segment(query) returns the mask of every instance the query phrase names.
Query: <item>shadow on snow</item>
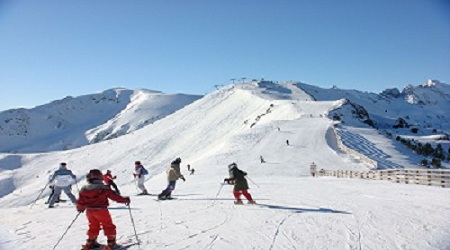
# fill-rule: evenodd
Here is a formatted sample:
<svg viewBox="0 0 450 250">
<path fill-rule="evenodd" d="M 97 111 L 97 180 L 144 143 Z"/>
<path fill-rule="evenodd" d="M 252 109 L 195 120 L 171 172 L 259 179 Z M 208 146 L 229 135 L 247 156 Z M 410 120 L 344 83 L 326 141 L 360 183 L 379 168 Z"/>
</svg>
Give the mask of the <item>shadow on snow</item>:
<svg viewBox="0 0 450 250">
<path fill-rule="evenodd" d="M 311 208 L 302 208 L 283 206 L 276 205 L 258 204 L 259 206 L 271 209 L 279 210 L 283 210 L 290 211 L 294 213 L 312 212 L 319 213 L 330 213 L 347 214 L 351 214 L 351 213 L 344 211 L 335 210 L 327 208 L 309 209 Z"/>
</svg>

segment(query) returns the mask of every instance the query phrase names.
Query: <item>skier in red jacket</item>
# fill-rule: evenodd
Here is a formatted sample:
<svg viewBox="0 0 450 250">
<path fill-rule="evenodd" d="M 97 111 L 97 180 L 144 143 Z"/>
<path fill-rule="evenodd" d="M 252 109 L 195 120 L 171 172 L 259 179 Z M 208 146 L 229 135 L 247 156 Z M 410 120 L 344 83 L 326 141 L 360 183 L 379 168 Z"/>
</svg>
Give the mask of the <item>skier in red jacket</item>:
<svg viewBox="0 0 450 250">
<path fill-rule="evenodd" d="M 111 188 L 111 187 L 114 188 L 115 192 L 118 194 L 120 194 L 120 192 L 117 186 L 114 181 L 117 177 L 118 176 L 112 176 L 111 171 L 112 170 L 107 170 L 107 173 L 103 175 L 103 179 L 105 184 Z"/>
<path fill-rule="evenodd" d="M 83 247 L 84 250 L 92 249 L 101 246 L 97 241 L 100 229 L 103 229 L 105 235 L 108 241 L 108 248 L 113 249 L 116 244 L 116 227 L 113 223 L 108 208 L 109 204 L 108 199 L 110 199 L 120 203 L 123 203 L 128 206 L 131 198 L 122 196 L 113 191 L 107 186 L 103 184 L 103 175 L 101 171 L 97 169 L 92 169 L 87 175 L 88 184 L 82 187 L 79 193 L 79 197 L 76 204 L 77 210 L 83 213 L 86 209 L 86 214 L 89 224 L 89 228 L 87 232 L 88 237 L 87 242 Z"/>
</svg>

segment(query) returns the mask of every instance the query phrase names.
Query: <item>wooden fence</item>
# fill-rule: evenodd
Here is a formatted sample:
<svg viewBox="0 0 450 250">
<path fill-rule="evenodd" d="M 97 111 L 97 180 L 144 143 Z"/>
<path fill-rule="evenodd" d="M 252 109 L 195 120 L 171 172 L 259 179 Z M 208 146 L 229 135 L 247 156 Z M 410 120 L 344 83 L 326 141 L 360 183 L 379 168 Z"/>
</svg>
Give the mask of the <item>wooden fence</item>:
<svg viewBox="0 0 450 250">
<path fill-rule="evenodd" d="M 316 174 L 319 176 L 329 176 L 341 178 L 356 178 L 361 179 L 382 180 L 386 180 L 398 183 L 413 184 L 427 185 L 436 186 L 440 186 L 444 188 L 450 187 L 450 170 L 444 169 L 399 169 L 377 170 L 362 171 L 348 170 L 326 170 L 322 169 Z"/>
</svg>

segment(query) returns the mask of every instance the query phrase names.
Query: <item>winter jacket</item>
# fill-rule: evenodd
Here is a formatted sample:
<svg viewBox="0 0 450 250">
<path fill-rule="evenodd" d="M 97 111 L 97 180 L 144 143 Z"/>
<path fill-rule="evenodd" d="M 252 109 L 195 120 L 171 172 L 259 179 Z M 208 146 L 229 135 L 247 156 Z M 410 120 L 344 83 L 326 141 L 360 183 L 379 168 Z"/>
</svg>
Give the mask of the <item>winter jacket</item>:
<svg viewBox="0 0 450 250">
<path fill-rule="evenodd" d="M 180 163 L 178 163 L 172 162 L 168 168 L 166 172 L 167 173 L 168 181 L 175 181 L 181 178 L 182 179 L 184 179 L 184 177 L 181 173 L 180 168 Z"/>
<path fill-rule="evenodd" d="M 80 191 L 78 200 L 76 204 L 77 206 L 77 210 L 80 211 L 87 209 L 106 209 L 109 205 L 108 199 L 114 200 L 119 203 L 125 203 L 129 202 L 129 198 L 124 197 L 118 194 L 113 191 L 107 186 L 102 183 L 102 180 L 94 180 L 93 183 L 83 186 Z"/>
<path fill-rule="evenodd" d="M 247 174 L 247 173 L 235 167 L 229 171 L 230 178 L 228 180 L 235 182 L 234 183 L 234 191 L 238 191 L 250 189 L 249 188 L 247 181 L 245 177 Z"/>
<path fill-rule="evenodd" d="M 66 187 L 72 185 L 76 183 L 76 177 L 72 172 L 72 171 L 67 169 L 65 165 L 61 165 L 58 170 L 56 170 L 52 176 L 49 181 L 50 184 L 53 185 L 60 187 Z"/>
<path fill-rule="evenodd" d="M 144 177 L 143 170 L 143 165 L 136 165 L 135 167 L 135 171 L 134 176 L 139 178 Z"/>
<path fill-rule="evenodd" d="M 116 178 L 114 177 L 109 173 L 107 173 L 103 175 L 104 183 L 107 185 L 109 185 L 110 182 L 114 182 L 113 180 Z"/>
</svg>

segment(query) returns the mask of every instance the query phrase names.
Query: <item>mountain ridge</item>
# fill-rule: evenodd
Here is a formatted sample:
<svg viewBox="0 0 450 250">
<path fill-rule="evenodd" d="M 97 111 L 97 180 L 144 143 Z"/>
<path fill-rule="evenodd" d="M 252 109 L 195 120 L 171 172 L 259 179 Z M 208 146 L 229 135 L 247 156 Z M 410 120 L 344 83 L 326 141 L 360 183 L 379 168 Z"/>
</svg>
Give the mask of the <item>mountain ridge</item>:
<svg viewBox="0 0 450 250">
<path fill-rule="evenodd" d="M 141 89 L 133 90 L 121 88 L 114 88 L 95 94 L 79 96 L 74 98 L 69 96 L 31 109 L 16 109 L 0 112 L 0 152 L 44 152 L 70 149 L 114 138 L 134 131 L 144 126 L 164 117 L 182 107 L 200 98 L 201 96 L 178 94 L 165 94 L 161 92 Z"/>
</svg>

